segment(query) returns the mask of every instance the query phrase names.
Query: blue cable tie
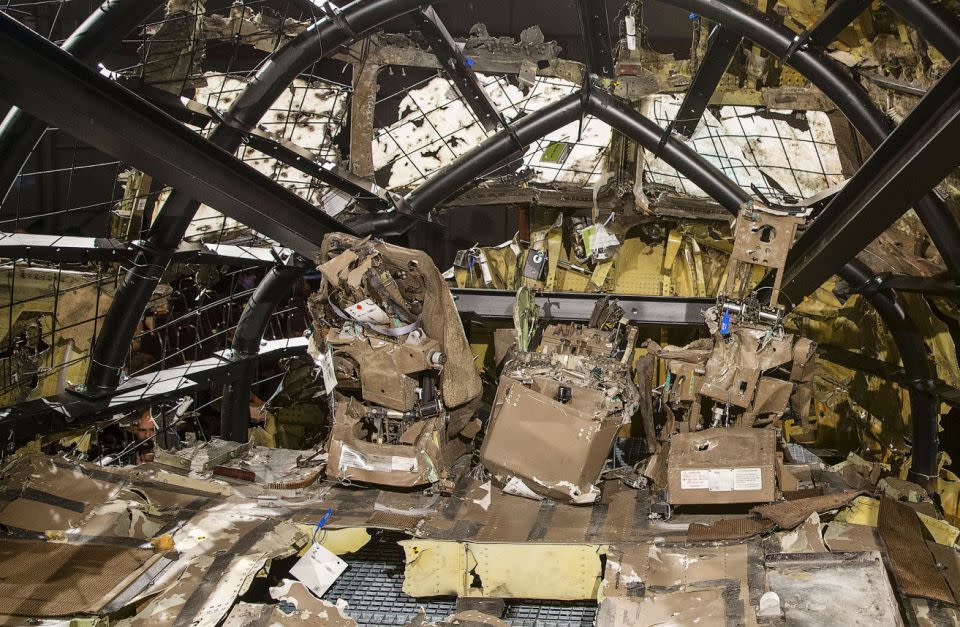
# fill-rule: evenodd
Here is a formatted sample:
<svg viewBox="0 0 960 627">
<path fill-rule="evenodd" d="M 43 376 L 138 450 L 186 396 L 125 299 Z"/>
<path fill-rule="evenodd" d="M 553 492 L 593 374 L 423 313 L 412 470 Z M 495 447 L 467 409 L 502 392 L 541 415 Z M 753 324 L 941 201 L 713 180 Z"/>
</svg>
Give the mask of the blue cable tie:
<svg viewBox="0 0 960 627">
<path fill-rule="evenodd" d="M 317 534 L 325 525 L 328 521 L 332 515 L 332 508 L 328 508 L 317 524 L 312 538 L 312 543 L 315 543 Z"/>
</svg>

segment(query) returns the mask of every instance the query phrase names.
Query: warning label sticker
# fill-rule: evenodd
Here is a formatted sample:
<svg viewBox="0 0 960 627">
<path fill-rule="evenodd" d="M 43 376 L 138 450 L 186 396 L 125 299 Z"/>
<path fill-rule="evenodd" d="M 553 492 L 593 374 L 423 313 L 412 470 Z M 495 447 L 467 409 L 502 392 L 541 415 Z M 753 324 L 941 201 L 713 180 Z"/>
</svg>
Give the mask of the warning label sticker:
<svg viewBox="0 0 960 627">
<path fill-rule="evenodd" d="M 762 477 L 760 467 L 750 468 L 696 469 L 680 470 L 680 489 L 707 490 L 713 492 L 742 491 L 757 490 L 762 489 Z"/>
<path fill-rule="evenodd" d="M 761 470 L 758 466 L 753 468 L 739 468 L 733 469 L 733 489 L 737 491 L 756 490 L 762 489 L 762 479 Z"/>
<path fill-rule="evenodd" d="M 690 470 L 682 470 L 680 474 L 681 484 L 681 489 L 707 489 L 709 484 L 710 471 L 706 469 L 692 469 Z"/>
</svg>

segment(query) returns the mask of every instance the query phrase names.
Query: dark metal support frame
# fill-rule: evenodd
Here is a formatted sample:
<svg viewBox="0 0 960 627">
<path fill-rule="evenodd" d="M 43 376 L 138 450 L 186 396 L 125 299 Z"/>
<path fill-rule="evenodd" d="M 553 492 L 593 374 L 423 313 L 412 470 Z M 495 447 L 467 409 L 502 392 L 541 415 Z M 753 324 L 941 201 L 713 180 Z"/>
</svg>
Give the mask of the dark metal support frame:
<svg viewBox="0 0 960 627">
<path fill-rule="evenodd" d="M 341 224 L 288 189 L 216 146 L 114 82 L 87 67 L 47 40 L 5 14 L 0 14 L 0 41 L 4 62 L 0 67 L 0 97 L 15 103 L 90 144 L 190 193 L 225 214 L 235 218 L 280 243 L 308 255 L 317 251 L 317 244 L 327 232 L 345 229 Z"/>
<path fill-rule="evenodd" d="M 829 6 L 819 21 L 805 33 L 807 41 L 814 45 L 825 48 L 836 39 L 839 34 L 870 5 L 870 0 L 836 0 L 833 4 Z"/>
<path fill-rule="evenodd" d="M 725 72 L 740 44 L 743 38 L 720 25 L 716 25 L 710 33 L 707 50 L 686 93 L 671 128 L 681 135 L 690 138 L 696 129 L 710 100 L 718 87 Z"/>
<path fill-rule="evenodd" d="M 80 25 L 62 45 L 62 49 L 91 67 L 103 58 L 146 18 L 163 4 L 163 0 L 106 0 Z M 42 137 L 47 126 L 45 122 L 31 116 L 22 110 L 15 107 L 8 111 L 0 125 L 0 203 L 5 199 L 23 166 Z"/>
<path fill-rule="evenodd" d="M 821 215 L 798 240 L 790 253 L 784 270 L 783 291 L 792 302 L 800 302 L 902 216 L 917 199 L 935 186 L 960 164 L 960 90 L 960 61 L 957 61 L 898 126 L 870 156 L 829 203 Z"/>
<path fill-rule="evenodd" d="M 249 419 L 249 409 L 252 386 L 256 380 L 258 361 L 252 358 L 259 353 L 261 340 L 275 310 L 291 293 L 296 283 L 308 268 L 308 262 L 292 254 L 287 263 L 273 267 L 259 284 L 247 303 L 236 328 L 230 358 L 241 362 L 232 381 L 224 385 L 221 406 L 221 438 L 238 442 L 246 442 Z"/>
<path fill-rule="evenodd" d="M 607 78 L 612 78 L 614 74 L 613 50 L 606 4 L 605 0 L 576 0 L 581 26 L 581 33 L 585 54 L 588 74 L 593 74 Z"/>
<path fill-rule="evenodd" d="M 893 127 L 892 121 L 879 110 L 845 67 L 827 55 L 823 49 L 807 44 L 795 47 L 796 34 L 784 26 L 775 23 L 755 9 L 735 0 L 659 0 L 666 4 L 694 12 L 751 40 L 793 67 L 830 99 L 871 146 L 877 148 Z M 953 276 L 960 281 L 960 227 L 953 215 L 940 199 L 933 194 L 926 194 L 914 207 Z"/>
<path fill-rule="evenodd" d="M 353 41 L 383 23 L 417 9 L 426 2 L 418 0 L 355 0 L 316 22 L 268 58 L 238 96 L 225 116 L 226 123 L 219 124 L 210 134 L 209 142 L 231 153 L 238 148 L 244 137 L 240 129 L 252 129 L 292 81 L 315 61 L 335 53 L 340 46 Z M 142 270 L 127 274 L 107 314 L 103 327 L 112 329 L 111 337 L 96 337 L 87 383 L 88 389 L 109 391 L 116 388 L 132 338 L 162 273 L 200 205 L 187 190 L 175 189 L 160 210 L 148 237 L 148 251 L 139 262 Z"/>
<path fill-rule="evenodd" d="M 585 93 L 568 96 L 523 118 L 523 141 L 534 142 L 534 128 L 545 133 L 584 112 L 594 115 L 648 150 L 660 150 L 661 158 L 705 191 L 730 213 L 736 215 L 743 207 L 752 205 L 752 200 L 736 183 L 682 142 L 671 136 L 664 137 L 663 129 L 630 107 L 628 103 L 606 92 L 587 86 Z M 939 401 L 931 383 L 931 370 L 923 340 L 894 293 L 888 290 L 876 290 L 864 294 L 881 316 L 893 335 L 904 366 L 905 376 L 916 384 L 909 388 L 913 434 L 913 454 L 910 478 L 928 487 L 937 475 Z M 435 174 L 404 198 L 402 206 L 415 216 L 395 212 L 387 216 L 391 227 L 427 214 L 473 179 L 482 166 L 500 159 L 500 153 L 510 147 L 510 132 L 501 131 Z M 840 270 L 839 275 L 851 285 L 860 286 L 874 275 L 865 265 L 854 259 Z"/>
<path fill-rule="evenodd" d="M 467 60 L 443 23 L 432 7 L 428 6 L 418 11 L 411 12 L 410 15 L 437 58 L 443 72 L 454 84 L 467 104 L 477 117 L 482 126 L 491 132 L 504 123 L 498 111 L 483 88 Z"/>
<path fill-rule="evenodd" d="M 217 145 L 232 151 L 241 137 L 236 128 L 250 127 L 288 83 L 311 62 L 364 30 L 358 27 L 366 18 L 372 26 L 413 9 L 419 3 L 400 0 L 358 1 L 341 9 L 335 19 L 323 19 L 278 52 L 236 101 L 230 113 L 230 124 L 218 126 L 210 139 Z M 846 71 L 819 50 L 809 46 L 792 49 L 793 34 L 746 7 L 713 0 L 665 0 L 669 3 L 694 11 L 746 37 L 788 61 L 835 102 L 870 143 L 878 145 L 891 126 Z M 928 479 L 936 474 L 937 433 L 937 397 L 923 389 L 923 381 L 929 381 L 929 367 L 923 342 L 892 293 L 879 291 L 866 294 L 894 333 L 907 375 L 919 383 L 910 390 L 914 430 L 913 478 Z M 665 159 L 734 213 L 749 199 L 739 187 L 685 146 L 669 137 L 663 147 Z M 177 191 L 168 201 L 150 238 L 156 237 L 156 254 L 144 265 L 161 269 L 181 237 L 198 205 L 186 195 Z M 591 91 L 577 110 L 586 109 L 644 145 L 653 125 L 658 144 L 663 130 L 612 98 Z M 916 208 L 953 273 L 960 268 L 960 234 L 953 219 L 936 199 L 927 196 Z M 117 294 L 132 297 L 110 311 L 123 310 L 117 317 L 132 331 L 160 274 L 149 275 Z M 433 195 L 454 194 L 476 173 L 462 170 L 462 162 L 476 161 L 483 152 L 494 149 L 489 145 L 495 136 L 442 172 L 450 181 L 436 190 Z M 106 387 L 115 386 L 129 342 L 114 343 L 113 364 L 97 361 L 93 370 L 108 371 Z M 840 273 L 850 284 L 858 285 L 869 272 L 852 261 Z M 423 201 L 420 210 L 432 210 L 431 204 Z M 526 121 L 532 133 L 538 124 Z M 541 119 L 546 109 L 531 116 Z M 106 343 L 98 337 L 97 349 Z M 515 146 L 518 141 L 511 137 L 509 142 Z"/>
</svg>

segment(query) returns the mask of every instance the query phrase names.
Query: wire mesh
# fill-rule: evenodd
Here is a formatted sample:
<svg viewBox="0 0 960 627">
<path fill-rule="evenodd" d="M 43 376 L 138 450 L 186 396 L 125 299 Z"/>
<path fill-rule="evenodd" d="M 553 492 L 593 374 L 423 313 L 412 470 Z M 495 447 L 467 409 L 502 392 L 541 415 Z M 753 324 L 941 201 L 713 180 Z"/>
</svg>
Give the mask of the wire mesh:
<svg viewBox="0 0 960 627">
<path fill-rule="evenodd" d="M 715 112 L 707 110 L 688 144 L 752 195 L 756 195 L 754 187 L 771 200 L 785 205 L 813 195 L 844 180 L 838 151 L 827 114 L 817 111 L 798 112 L 727 106 Z M 644 154 L 644 181 L 673 188 L 680 194 L 703 197 L 708 195 L 655 155 L 648 152 Z M 662 95 L 649 99 L 646 113 L 664 128 L 674 120 L 682 101 L 678 96 Z"/>
<path fill-rule="evenodd" d="M 390 189 L 410 188 L 421 182 L 457 157 L 471 150 L 493 133 L 484 128 L 449 79 L 439 75 L 415 82 L 401 90 L 379 98 L 377 104 L 389 103 L 399 111 L 399 119 L 391 124 L 378 123 L 375 132 L 373 151 L 374 165 L 378 172 L 378 183 Z M 538 140 L 524 152 L 522 167 L 530 170 L 534 182 L 585 187 L 600 177 L 600 167 L 611 136 L 610 126 L 587 115 L 582 122 L 574 122 Z M 521 86 L 514 77 L 478 74 L 481 84 L 494 105 L 508 122 L 539 109 L 580 89 L 573 83 L 554 77 L 537 76 L 533 85 Z M 492 176 L 508 173 L 505 168 L 485 174 Z"/>
</svg>

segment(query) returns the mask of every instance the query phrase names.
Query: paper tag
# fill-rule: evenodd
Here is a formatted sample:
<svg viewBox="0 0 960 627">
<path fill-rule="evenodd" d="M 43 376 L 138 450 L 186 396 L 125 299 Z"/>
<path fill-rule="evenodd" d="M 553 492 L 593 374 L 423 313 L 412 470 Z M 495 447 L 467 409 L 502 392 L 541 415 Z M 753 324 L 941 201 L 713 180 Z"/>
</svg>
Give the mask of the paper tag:
<svg viewBox="0 0 960 627">
<path fill-rule="evenodd" d="M 708 491 L 715 492 L 724 492 L 733 490 L 733 479 L 734 475 L 732 469 L 711 469 L 709 472 Z"/>
<path fill-rule="evenodd" d="M 347 563 L 320 544 L 315 542 L 308 551 L 290 570 L 290 574 L 302 583 L 307 588 L 318 597 L 322 597 L 325 593 L 336 580 L 347 568 Z"/>
<path fill-rule="evenodd" d="M 620 245 L 618 238 L 601 224 L 597 224 L 586 227 L 583 231 L 583 237 L 586 254 L 590 255 L 595 251 L 618 246 Z"/>
<path fill-rule="evenodd" d="M 390 320 L 389 316 L 371 299 L 366 299 L 344 309 L 345 313 L 357 321 L 378 324 L 382 325 L 389 324 Z"/>
<path fill-rule="evenodd" d="M 737 468 L 733 470 L 733 490 L 758 490 L 762 489 L 762 479 L 761 470 L 758 466 L 754 468 Z"/>
<path fill-rule="evenodd" d="M 316 363 L 320 369 L 322 374 L 325 390 L 327 394 L 331 394 L 338 382 L 336 377 L 331 350 L 328 345 L 327 351 L 323 353 L 317 358 Z"/>
</svg>

